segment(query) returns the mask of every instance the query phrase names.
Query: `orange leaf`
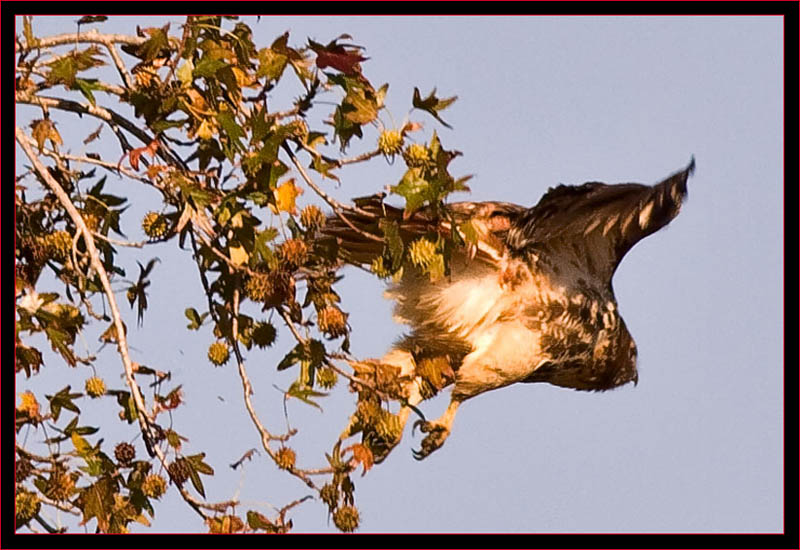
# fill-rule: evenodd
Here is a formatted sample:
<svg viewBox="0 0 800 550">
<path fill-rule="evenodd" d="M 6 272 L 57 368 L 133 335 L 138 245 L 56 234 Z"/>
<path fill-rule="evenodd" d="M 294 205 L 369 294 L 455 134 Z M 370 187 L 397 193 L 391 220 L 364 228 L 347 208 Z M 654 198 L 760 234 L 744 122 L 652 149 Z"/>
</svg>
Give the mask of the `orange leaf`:
<svg viewBox="0 0 800 550">
<path fill-rule="evenodd" d="M 276 203 L 275 207 L 279 212 L 284 211 L 293 214 L 297 214 L 296 205 L 296 198 L 303 193 L 303 189 L 295 185 L 294 179 L 290 179 L 282 184 L 274 191 Z"/>
<path fill-rule="evenodd" d="M 345 451 L 351 450 L 353 454 L 352 460 L 362 464 L 363 467 L 362 478 L 369 469 L 373 466 L 374 462 L 373 454 L 370 449 L 361 444 L 357 443 L 343 450 Z"/>
</svg>

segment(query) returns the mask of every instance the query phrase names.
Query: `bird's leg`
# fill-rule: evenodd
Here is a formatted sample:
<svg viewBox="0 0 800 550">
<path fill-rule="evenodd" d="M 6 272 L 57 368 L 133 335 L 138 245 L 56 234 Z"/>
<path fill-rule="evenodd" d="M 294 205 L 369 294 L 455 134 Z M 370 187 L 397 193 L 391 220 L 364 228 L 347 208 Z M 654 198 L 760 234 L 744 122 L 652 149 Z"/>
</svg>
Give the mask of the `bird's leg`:
<svg viewBox="0 0 800 550">
<path fill-rule="evenodd" d="M 363 440 L 369 440 L 369 445 L 373 452 L 375 463 L 380 463 L 388 456 L 392 449 L 400 443 L 405 425 L 411 412 L 415 410 L 417 405 L 423 400 L 420 389 L 421 379 L 415 375 L 416 365 L 412 354 L 406 351 L 394 349 L 388 353 L 378 362 L 400 368 L 400 377 L 409 380 L 404 383 L 405 394 L 408 396 L 396 416 L 398 421 L 399 430 L 392 430 L 388 433 L 377 430 L 373 427 L 360 427 L 363 434 Z M 358 432 L 353 429 L 359 422 L 355 414 L 351 419 L 350 423 L 338 439 L 343 440 Z"/>
<path fill-rule="evenodd" d="M 414 424 L 414 428 L 419 427 L 422 432 L 428 434 L 421 443 L 421 448 L 417 451 L 413 451 L 413 457 L 420 461 L 442 446 L 449 435 L 456 413 L 461 401 L 453 397 L 445 413 L 440 418 L 435 421 L 431 422 L 419 420 Z"/>
</svg>

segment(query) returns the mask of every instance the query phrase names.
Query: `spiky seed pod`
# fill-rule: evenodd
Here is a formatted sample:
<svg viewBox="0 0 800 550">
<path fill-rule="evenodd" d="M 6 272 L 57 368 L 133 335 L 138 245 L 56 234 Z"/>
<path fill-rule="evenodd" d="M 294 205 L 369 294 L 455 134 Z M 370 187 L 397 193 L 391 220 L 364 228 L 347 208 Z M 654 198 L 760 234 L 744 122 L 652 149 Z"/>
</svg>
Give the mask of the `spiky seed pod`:
<svg viewBox="0 0 800 550">
<path fill-rule="evenodd" d="M 434 243 L 424 238 L 419 238 L 411 243 L 408 248 L 410 258 L 415 265 L 420 266 L 427 266 L 433 259 L 436 254 L 436 247 Z"/>
<path fill-rule="evenodd" d="M 55 260 L 63 263 L 70 257 L 72 246 L 72 236 L 66 231 L 61 230 L 50 234 L 45 238 L 45 247 L 49 256 Z"/>
<path fill-rule="evenodd" d="M 272 289 L 268 275 L 264 274 L 265 275 L 254 275 L 248 278 L 244 286 L 244 291 L 248 298 L 256 302 L 263 302 L 270 296 Z"/>
<path fill-rule="evenodd" d="M 273 344 L 276 338 L 276 329 L 270 322 L 259 322 L 253 327 L 252 338 L 253 343 L 260 348 L 264 348 Z"/>
<path fill-rule="evenodd" d="M 35 515 L 39 513 L 41 507 L 41 503 L 38 497 L 35 493 L 25 490 L 21 490 L 16 493 L 15 502 L 15 514 L 17 526 L 18 527 L 23 525 L 30 521 Z"/>
<path fill-rule="evenodd" d="M 394 130 L 385 130 L 380 135 L 378 139 L 378 150 L 383 154 L 387 156 L 395 155 L 401 152 L 404 144 L 404 138 L 400 131 Z"/>
<path fill-rule="evenodd" d="M 387 278 L 391 276 L 391 272 L 386 268 L 384 259 L 382 256 L 378 256 L 372 261 L 371 266 L 371 271 L 380 278 Z"/>
<path fill-rule="evenodd" d="M 218 341 L 211 344 L 208 351 L 208 359 L 216 366 L 223 366 L 229 359 L 230 353 L 227 344 L 223 341 Z"/>
<path fill-rule="evenodd" d="M 85 224 L 90 231 L 97 231 L 99 227 L 100 223 L 100 218 L 96 214 L 85 211 L 81 211 L 81 215 Z"/>
<path fill-rule="evenodd" d="M 279 468 L 288 470 L 294 467 L 296 459 L 296 454 L 294 450 L 288 447 L 281 447 L 276 454 L 276 461 Z"/>
<path fill-rule="evenodd" d="M 164 238 L 169 232 L 170 227 L 169 220 L 163 215 L 154 211 L 149 211 L 144 217 L 141 224 L 144 232 L 151 240 L 156 240 Z"/>
<path fill-rule="evenodd" d="M 295 268 L 301 266 L 306 261 L 308 253 L 308 247 L 305 242 L 300 239 L 289 239 L 280 245 L 278 249 L 278 255 L 288 265 Z"/>
<path fill-rule="evenodd" d="M 88 395 L 92 398 L 96 398 L 100 397 L 105 394 L 106 390 L 106 386 L 103 379 L 95 376 L 86 380 L 85 385 L 85 390 Z"/>
<path fill-rule="evenodd" d="M 185 458 L 179 458 L 169 464 L 168 469 L 171 479 L 181 486 L 191 475 L 191 467 Z"/>
<path fill-rule="evenodd" d="M 338 380 L 338 376 L 336 372 L 331 369 L 327 367 L 322 367 L 316 370 L 315 379 L 320 388 L 327 389 L 331 389 L 337 384 Z"/>
<path fill-rule="evenodd" d="M 410 144 L 403 152 L 403 158 L 406 164 L 409 168 L 424 167 L 430 163 L 430 155 L 426 146 L 419 144 Z"/>
<path fill-rule="evenodd" d="M 125 468 L 130 467 L 136 455 L 135 447 L 127 442 L 121 442 L 115 447 L 114 454 L 119 466 Z"/>
<path fill-rule="evenodd" d="M 347 505 L 340 508 L 333 513 L 333 520 L 336 527 L 343 532 L 354 532 L 358 527 L 360 519 L 359 513 L 356 507 Z"/>
<path fill-rule="evenodd" d="M 293 135 L 297 137 L 304 137 L 308 135 L 309 130 L 307 125 L 305 121 L 301 119 L 294 119 L 288 123 L 285 127 L 292 132 Z"/>
<path fill-rule="evenodd" d="M 333 306 L 328 306 L 323 308 L 318 312 L 317 319 L 317 323 L 320 330 L 332 338 L 336 338 L 347 334 L 347 315 L 337 307 Z"/>
<path fill-rule="evenodd" d="M 337 507 L 338 502 L 339 494 L 338 486 L 332 483 L 328 483 L 324 485 L 320 491 L 320 498 L 331 510 Z"/>
<path fill-rule="evenodd" d="M 244 288 L 245 293 L 252 301 L 264 303 L 268 307 L 275 307 L 285 302 L 294 300 L 294 280 L 289 272 L 282 270 L 277 270 L 261 275 L 251 276 L 246 282 Z"/>
<path fill-rule="evenodd" d="M 300 212 L 300 220 L 302 225 L 309 230 L 317 230 L 323 227 L 326 222 L 326 216 L 318 206 L 314 205 L 308 205 Z"/>
<path fill-rule="evenodd" d="M 18 457 L 15 463 L 15 480 L 18 484 L 22 482 L 29 477 L 33 469 L 31 462 L 29 460 Z"/>
<path fill-rule="evenodd" d="M 167 485 L 165 478 L 158 474 L 148 474 L 142 482 L 141 489 L 142 491 L 147 497 L 159 499 L 166 491 Z"/>
<path fill-rule="evenodd" d="M 63 501 L 68 499 L 74 491 L 75 487 L 75 482 L 71 475 L 60 469 L 58 469 L 52 473 L 46 487 L 45 494 L 50 498 L 57 501 Z"/>
</svg>

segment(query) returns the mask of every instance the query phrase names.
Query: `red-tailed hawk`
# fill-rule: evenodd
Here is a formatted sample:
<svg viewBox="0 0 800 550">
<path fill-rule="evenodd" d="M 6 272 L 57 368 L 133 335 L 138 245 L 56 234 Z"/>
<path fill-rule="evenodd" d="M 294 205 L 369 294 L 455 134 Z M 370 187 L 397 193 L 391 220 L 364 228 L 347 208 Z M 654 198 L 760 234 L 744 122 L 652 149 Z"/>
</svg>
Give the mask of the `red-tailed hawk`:
<svg viewBox="0 0 800 550">
<path fill-rule="evenodd" d="M 573 389 L 603 391 L 637 380 L 636 346 L 619 314 L 611 282 L 614 273 L 623 256 L 640 240 L 667 225 L 677 215 L 687 191 L 687 179 L 694 169 L 694 158 L 687 167 L 655 185 L 587 183 L 579 186 L 560 185 L 550 189 L 533 208 L 499 202 L 463 202 L 447 205 L 448 215 L 435 215 L 432 210 L 420 210 L 404 220 L 403 211 L 384 204 L 379 196 L 359 202 L 363 214 L 347 214 L 348 223 L 332 217 L 324 231 L 338 240 L 342 256 L 350 263 L 367 266 L 384 251 L 382 241 L 364 237 L 364 233 L 382 236 L 376 217 L 395 219 L 406 244 L 423 235 L 451 231 L 451 224 L 469 220 L 479 239 L 452 254 L 449 275 L 435 282 L 411 265 L 406 265 L 401 279 L 392 284 L 386 294 L 395 301 L 395 317 L 411 328 L 380 361 L 398 367 L 407 381 L 408 404 L 415 406 L 423 399 L 422 382 L 417 367 L 424 360 L 447 358 L 454 379 L 450 406 L 436 422 L 416 422 L 427 435 L 415 457 L 421 459 L 440 447 L 449 435 L 458 406 L 472 396 L 519 382 L 544 382 Z M 410 408 L 405 405 L 398 414 L 405 425 Z M 386 453 L 400 441 L 385 441 Z"/>
</svg>

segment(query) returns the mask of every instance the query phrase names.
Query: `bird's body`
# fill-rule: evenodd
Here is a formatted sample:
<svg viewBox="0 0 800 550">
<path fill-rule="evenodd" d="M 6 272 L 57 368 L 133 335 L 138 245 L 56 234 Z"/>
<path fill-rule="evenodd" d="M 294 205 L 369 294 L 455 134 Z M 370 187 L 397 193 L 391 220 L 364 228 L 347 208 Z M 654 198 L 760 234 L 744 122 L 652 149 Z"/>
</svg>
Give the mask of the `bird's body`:
<svg viewBox="0 0 800 550">
<path fill-rule="evenodd" d="M 410 330 L 381 361 L 399 367 L 408 381 L 408 401 L 412 406 L 420 402 L 424 394 L 417 366 L 429 359 L 446 360 L 453 372 L 452 404 L 440 421 L 423 423 L 422 431 L 430 432 L 417 455 L 420 459 L 439 447 L 448 435 L 459 403 L 478 394 L 519 382 L 544 382 L 580 390 L 606 390 L 637 380 L 636 347 L 618 311 L 610 279 L 625 253 L 638 241 L 668 224 L 678 213 L 686 191 L 686 181 L 695 163 L 656 185 L 587 183 L 580 186 L 559 186 L 549 190 L 534 208 L 495 202 L 450 204 L 446 217 L 424 210 L 404 219 L 402 211 L 383 204 L 379 197 L 361 202 L 361 215 L 348 216 L 348 223 L 332 218 L 326 233 L 336 237 L 346 260 L 355 264 L 368 264 L 384 250 L 381 242 L 363 237 L 366 232 L 377 233 L 373 214 L 395 219 L 406 243 L 421 236 L 447 232 L 468 220 L 478 239 L 452 253 L 449 275 L 432 282 L 428 275 L 408 264 L 401 279 L 389 287 L 386 295 L 395 301 L 395 319 L 410 326 Z M 409 412 L 406 406 L 400 415 L 404 423 Z"/>
</svg>

